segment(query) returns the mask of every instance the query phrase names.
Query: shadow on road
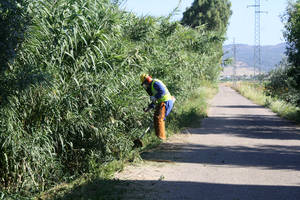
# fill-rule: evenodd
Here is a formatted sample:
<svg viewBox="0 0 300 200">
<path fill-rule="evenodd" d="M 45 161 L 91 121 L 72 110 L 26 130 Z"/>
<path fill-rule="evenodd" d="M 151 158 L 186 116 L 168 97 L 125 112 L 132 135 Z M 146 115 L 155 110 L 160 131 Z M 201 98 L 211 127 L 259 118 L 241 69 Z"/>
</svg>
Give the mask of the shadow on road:
<svg viewBox="0 0 300 200">
<path fill-rule="evenodd" d="M 218 117 L 211 117 L 204 119 L 202 128 L 196 128 L 188 130 L 190 132 L 194 134 L 227 134 L 242 137 L 260 139 L 269 139 L 292 140 L 300 140 L 300 128 L 293 123 L 285 120 L 283 120 L 276 116 L 264 115 L 236 115 L 238 116 Z"/>
<path fill-rule="evenodd" d="M 262 144 L 251 147 L 243 146 L 221 146 L 217 144 L 214 146 L 208 146 L 200 144 L 166 143 L 165 143 L 152 152 L 146 152 L 142 154 L 143 159 L 148 160 L 167 160 L 177 162 L 196 163 L 218 165 L 229 165 L 233 167 L 237 167 L 241 166 L 246 167 L 259 167 L 269 169 L 287 169 L 300 171 L 300 146 L 264 145 Z M 188 130 L 189 133 L 197 135 L 222 134 L 232 135 L 238 137 L 251 138 L 255 139 L 300 140 L 300 129 L 290 122 L 281 119 L 276 116 L 262 115 L 264 116 L 248 115 L 238 115 L 240 116 L 220 117 L 211 117 L 204 119 L 203 127 L 199 128 L 195 128 Z"/>
<path fill-rule="evenodd" d="M 100 180 L 95 180 L 88 184 L 77 187 L 68 194 L 55 200 L 82 200 L 84 199 L 97 200 L 103 199 L 112 200 L 116 199 L 145 200 L 143 199 L 152 200 L 158 200 L 162 199 L 179 200 L 187 199 L 192 200 L 272 200 L 298 200 L 300 195 L 300 188 L 295 186 L 277 186 L 255 185 L 244 185 L 222 184 L 217 184 L 201 182 L 192 182 L 170 181 L 157 180 L 149 181 L 122 181 Z M 108 190 L 108 186 L 111 188 Z M 175 192 L 173 191 L 181 191 L 179 192 Z"/>
<path fill-rule="evenodd" d="M 153 152 L 146 152 L 141 155 L 144 160 L 155 161 L 165 161 L 163 160 L 178 162 L 205 164 L 216 165 L 228 165 L 231 167 L 255 167 L 278 170 L 279 169 L 300 170 L 300 146 L 289 146 L 289 147 L 277 145 L 272 145 L 258 146 L 254 148 L 239 146 L 210 146 L 190 144 L 178 144 L 165 144 L 161 146 Z"/>
<path fill-rule="evenodd" d="M 152 152 L 144 152 L 141 157 L 146 160 L 164 160 L 178 162 L 193 163 L 217 165 L 228 165 L 231 167 L 257 167 L 276 170 L 281 169 L 295 170 L 300 171 L 300 146 L 294 146 L 270 145 L 264 144 L 249 147 L 240 145 L 238 146 L 221 146 L 215 143 L 215 146 L 198 144 L 170 143 L 165 143 Z M 197 135 L 224 134 L 240 137 L 257 139 L 286 140 L 300 140 L 300 129 L 292 123 L 281 119 L 276 116 L 264 115 L 236 115 L 238 116 L 222 117 L 211 117 L 204 119 L 202 128 L 194 128 L 187 131 L 189 133 Z"/>
</svg>

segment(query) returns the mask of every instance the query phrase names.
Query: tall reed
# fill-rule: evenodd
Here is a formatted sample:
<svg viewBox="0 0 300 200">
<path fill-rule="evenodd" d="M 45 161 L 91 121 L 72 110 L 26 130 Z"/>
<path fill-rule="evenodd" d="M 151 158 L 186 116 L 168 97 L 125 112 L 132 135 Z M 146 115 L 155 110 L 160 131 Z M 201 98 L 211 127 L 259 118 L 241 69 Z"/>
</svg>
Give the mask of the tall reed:
<svg viewBox="0 0 300 200">
<path fill-rule="evenodd" d="M 142 111 L 148 102 L 148 97 L 139 84 L 139 73 L 146 72 L 164 81 L 177 100 L 176 106 L 188 98 L 191 90 L 198 87 L 201 80 L 215 81 L 220 71 L 220 63 L 222 52 L 219 48 L 224 38 L 215 32 L 206 32 L 202 26 L 196 30 L 182 26 L 177 22 L 171 22 L 164 18 L 156 18 L 148 16 L 139 17 L 121 10 L 114 4 L 107 0 L 39 0 L 30 2 L 29 12 L 32 21 L 19 52 L 2 79 L 1 86 L 0 125 L 0 189 L 9 193 L 19 190 L 27 193 L 37 192 L 50 187 L 58 182 L 70 180 L 80 174 L 93 171 L 95 167 L 117 160 L 126 158 L 132 150 L 132 140 L 140 135 L 140 130 L 148 125 L 144 123 L 152 117 Z"/>
</svg>

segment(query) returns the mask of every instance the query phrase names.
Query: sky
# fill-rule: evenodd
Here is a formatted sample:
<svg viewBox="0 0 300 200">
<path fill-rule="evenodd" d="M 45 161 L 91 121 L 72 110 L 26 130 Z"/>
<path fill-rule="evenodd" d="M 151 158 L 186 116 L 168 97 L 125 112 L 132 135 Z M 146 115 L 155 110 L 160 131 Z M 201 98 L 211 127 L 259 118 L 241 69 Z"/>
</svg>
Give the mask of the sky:
<svg viewBox="0 0 300 200">
<path fill-rule="evenodd" d="M 227 33 L 227 39 L 224 44 L 232 44 L 234 39 L 236 44 L 243 44 L 254 45 L 254 21 L 255 17 L 254 12 L 254 7 L 248 7 L 246 6 L 255 4 L 255 0 L 231 0 L 233 14 L 230 19 L 230 22 Z M 261 13 L 261 45 L 275 45 L 284 42 L 283 33 L 284 27 L 280 17 L 284 14 L 287 4 L 287 0 L 261 0 L 261 11 L 265 11 L 268 13 Z M 178 4 L 179 0 L 126 0 L 122 6 L 125 10 L 133 12 L 139 16 L 151 15 L 152 16 L 167 16 Z M 175 16 L 174 15 L 173 20 L 179 20 L 182 18 L 182 14 L 186 9 L 186 8 L 191 6 L 194 0 L 183 0 L 179 8 L 180 12 Z"/>
</svg>

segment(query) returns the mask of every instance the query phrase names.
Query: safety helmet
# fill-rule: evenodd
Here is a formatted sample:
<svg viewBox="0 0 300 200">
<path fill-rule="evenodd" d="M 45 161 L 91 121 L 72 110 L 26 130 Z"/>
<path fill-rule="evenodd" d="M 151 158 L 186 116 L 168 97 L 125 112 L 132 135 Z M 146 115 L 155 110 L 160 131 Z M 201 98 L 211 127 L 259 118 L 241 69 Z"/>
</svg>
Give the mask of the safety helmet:
<svg viewBox="0 0 300 200">
<path fill-rule="evenodd" d="M 149 82 L 151 82 L 152 78 L 152 77 L 147 74 L 143 73 L 142 75 L 141 73 L 140 80 L 142 84 L 146 81 Z"/>
</svg>

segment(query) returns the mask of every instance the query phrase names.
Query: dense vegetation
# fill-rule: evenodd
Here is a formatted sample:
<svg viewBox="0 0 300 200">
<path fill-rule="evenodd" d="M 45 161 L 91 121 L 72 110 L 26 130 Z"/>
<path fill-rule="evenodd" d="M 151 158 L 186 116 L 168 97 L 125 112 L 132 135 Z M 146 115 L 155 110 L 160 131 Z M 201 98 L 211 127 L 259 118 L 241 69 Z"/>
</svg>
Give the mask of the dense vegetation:
<svg viewBox="0 0 300 200">
<path fill-rule="evenodd" d="M 18 44 L 23 40 L 24 36 L 24 32 L 29 19 L 24 8 L 28 7 L 27 6 L 27 2 L 22 0 L 9 0 L 5 1 L 1 1 L 0 6 L 0 25 L 1 29 L 0 36 L 0 73 L 3 73 L 7 68 L 9 62 L 13 59 L 16 54 L 16 49 L 18 48 Z"/>
<path fill-rule="evenodd" d="M 223 35 L 216 31 L 207 31 L 203 26 L 196 29 L 182 26 L 179 22 L 170 22 L 167 18 L 142 17 L 120 10 L 117 5 L 108 0 L 30 0 L 26 1 L 0 1 L 1 10 L 10 21 L 1 25 L 1 30 L 6 26 L 17 26 L 20 33 L 17 38 L 11 36 L 13 28 L 9 28 L 7 36 L 0 38 L 1 45 L 6 44 L 7 53 L 0 56 L 7 66 L 0 75 L 0 198 L 16 192 L 23 195 L 44 190 L 62 181 L 67 181 L 85 172 L 90 172 L 114 160 L 126 159 L 132 150 L 132 141 L 139 135 L 141 130 L 146 126 L 145 121 L 151 117 L 142 111 L 148 102 L 148 97 L 139 84 L 139 73 L 146 72 L 163 80 L 177 100 L 176 105 L 179 105 L 190 97 L 191 91 L 199 87 L 200 80 L 215 81 L 219 75 L 222 52 L 220 46 L 224 40 Z M 8 38 L 15 39 L 16 44 L 7 45 Z M 16 6 L 18 7 L 17 14 L 11 14 Z M 173 115 L 178 116 L 175 105 Z M 10 59 L 3 60 L 5 56 Z"/>
<path fill-rule="evenodd" d="M 285 23 L 285 30 L 284 35 L 287 42 L 287 50 L 286 52 L 288 59 L 287 61 L 282 61 L 281 65 L 270 74 L 270 81 L 266 85 L 267 90 L 267 94 L 294 104 L 300 107 L 300 1 L 298 0 L 294 2 L 289 2 L 286 14 L 283 19 Z"/>
</svg>

